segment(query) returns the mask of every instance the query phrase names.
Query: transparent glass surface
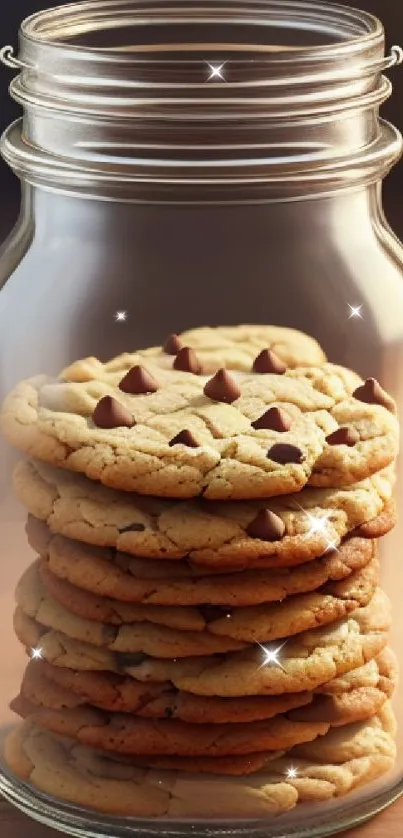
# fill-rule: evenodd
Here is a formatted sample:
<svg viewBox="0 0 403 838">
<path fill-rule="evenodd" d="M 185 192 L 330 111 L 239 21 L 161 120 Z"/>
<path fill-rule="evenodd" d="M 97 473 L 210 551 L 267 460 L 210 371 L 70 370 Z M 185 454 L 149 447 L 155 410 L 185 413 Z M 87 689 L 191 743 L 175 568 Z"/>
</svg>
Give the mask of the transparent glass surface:
<svg viewBox="0 0 403 838">
<path fill-rule="evenodd" d="M 203 325 L 269 324 L 302 330 L 319 341 L 330 361 L 354 369 L 362 378 L 375 377 L 403 408 L 403 250 L 384 218 L 381 198 L 382 180 L 402 152 L 399 132 L 379 118 L 378 109 L 391 90 L 384 75 L 384 36 L 381 24 L 366 13 L 314 2 L 199 3 L 197 10 L 184 1 L 168 11 L 162 3 L 79 3 L 34 16 L 23 24 L 20 35 L 21 73 L 12 81 L 11 92 L 24 107 L 24 119 L 9 128 L 2 140 L 3 156 L 23 182 L 22 209 L 17 226 L 0 251 L 0 394 L 2 399 L 20 380 L 43 374 L 53 377 L 76 359 L 94 356 L 103 361 L 138 348 L 163 344 L 168 334 Z M 403 771 L 402 686 L 392 700 L 398 723 L 397 760 L 385 775 L 333 800 L 306 801 L 287 814 L 240 818 L 227 809 L 222 817 L 200 818 L 196 804 L 186 818 L 130 818 L 82 808 L 47 794 L 40 781 L 24 782 L 3 764 L 0 787 L 5 796 L 34 817 L 78 836 L 174 834 L 218 835 L 223 833 L 274 836 L 326 835 L 364 819 L 392 801 L 401 792 Z M 0 509 L 3 557 L 0 567 L 1 686 L 0 705 L 2 740 L 18 719 L 8 704 L 18 693 L 28 656 L 13 631 L 14 591 L 21 575 L 35 557 L 25 535 L 26 509 L 14 499 L 11 473 L 22 456 L 1 438 Z M 403 616 L 401 607 L 402 469 L 398 463 L 396 493 L 399 521 L 381 543 L 381 585 L 392 602 L 393 618 L 390 645 L 402 660 Z M 209 791 L 200 777 L 200 795 L 214 794 L 214 777 Z M 223 64 L 224 78 L 211 78 L 212 68 Z"/>
</svg>

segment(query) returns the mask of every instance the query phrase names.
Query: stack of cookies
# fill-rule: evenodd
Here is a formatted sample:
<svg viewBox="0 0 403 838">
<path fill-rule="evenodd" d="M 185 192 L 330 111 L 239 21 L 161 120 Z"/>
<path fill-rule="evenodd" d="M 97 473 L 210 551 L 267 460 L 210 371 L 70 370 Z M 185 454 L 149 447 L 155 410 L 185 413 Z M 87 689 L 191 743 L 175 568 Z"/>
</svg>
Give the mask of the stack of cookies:
<svg viewBox="0 0 403 838">
<path fill-rule="evenodd" d="M 102 812 L 128 816 L 175 818 L 258 818 L 281 814 L 309 801 L 322 803 L 370 783 L 391 769 L 395 758 L 395 721 L 390 700 L 396 683 L 396 660 L 388 645 L 391 606 L 380 586 L 378 541 L 395 523 L 393 489 L 399 430 L 393 400 L 373 378 L 363 382 L 354 372 L 328 362 L 318 344 L 307 335 L 279 327 L 248 326 L 196 329 L 168 339 L 165 346 L 122 355 L 105 364 L 92 357 L 73 364 L 55 381 L 42 376 L 19 383 L 3 405 L 1 424 L 4 435 L 30 458 L 19 462 L 14 475 L 15 492 L 28 511 L 27 535 L 36 557 L 18 584 L 15 631 L 30 657 L 13 709 L 24 721 L 8 736 L 5 757 L 12 772 L 48 794 Z"/>
</svg>

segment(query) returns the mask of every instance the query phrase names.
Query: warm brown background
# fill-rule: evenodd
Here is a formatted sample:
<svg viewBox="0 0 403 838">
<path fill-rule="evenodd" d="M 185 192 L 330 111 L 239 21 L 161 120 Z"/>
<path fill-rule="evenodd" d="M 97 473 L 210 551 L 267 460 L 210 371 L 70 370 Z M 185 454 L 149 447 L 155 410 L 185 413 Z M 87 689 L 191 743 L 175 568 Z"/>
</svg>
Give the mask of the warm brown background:
<svg viewBox="0 0 403 838">
<path fill-rule="evenodd" d="M 57 3 L 44 0 L 6 0 L 0 7 L 0 46 L 10 43 L 16 47 L 18 26 L 22 18 L 42 8 L 49 7 Z M 344 838 L 403 838 L 403 799 L 387 811 L 369 823 L 355 830 L 351 830 L 344 834 Z M 357 5 L 381 18 L 385 25 L 388 49 L 394 43 L 403 45 L 403 0 L 361 0 Z M 60 834 L 29 821 L 6 804 L 0 802 L 0 838 L 56 838 Z M 0 163 L 0 242 L 14 223 L 18 209 L 19 195 L 18 181 L 7 170 L 6 165 Z M 400 195 L 403 190 L 403 163 L 399 163 L 385 185 L 385 205 L 387 214 L 394 229 L 403 239 L 403 214 L 401 207 Z M 383 115 L 403 130 L 403 66 L 391 71 L 390 76 L 394 84 L 394 97 L 384 106 Z M 7 87 L 13 71 L 0 67 L 0 132 L 19 115 L 19 107 L 8 98 Z"/>
</svg>

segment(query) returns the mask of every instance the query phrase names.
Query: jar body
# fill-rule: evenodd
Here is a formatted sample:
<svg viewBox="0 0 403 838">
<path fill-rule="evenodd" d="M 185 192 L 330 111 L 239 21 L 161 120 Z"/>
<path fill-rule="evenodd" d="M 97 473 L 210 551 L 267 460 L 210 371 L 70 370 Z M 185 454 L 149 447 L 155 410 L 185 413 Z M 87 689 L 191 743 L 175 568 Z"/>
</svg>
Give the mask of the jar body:
<svg viewBox="0 0 403 838">
<path fill-rule="evenodd" d="M 171 206 L 90 200 L 53 193 L 26 185 L 20 221 L 3 248 L 1 281 L 2 287 L 3 347 L 12 349 L 13 365 L 2 364 L 2 394 L 23 375 L 32 375 L 42 366 L 50 376 L 79 356 L 95 355 L 104 360 L 122 352 L 124 348 L 157 344 L 171 326 L 179 331 L 207 323 L 224 325 L 241 321 L 262 323 L 270 321 L 312 333 L 335 363 L 350 364 L 364 377 L 374 371 L 388 380 L 392 372 L 380 357 L 382 344 L 399 343 L 399 308 L 395 316 L 388 301 L 393 297 L 400 303 L 401 245 L 388 227 L 382 212 L 380 185 L 315 197 L 310 200 L 237 205 Z M 36 350 L 23 348 L 12 318 L 13 307 L 18 310 L 23 335 L 36 331 Z M 366 318 L 353 318 L 354 329 L 346 326 L 354 302 L 367 310 Z M 113 327 L 115 313 L 124 310 L 128 318 Z M 40 326 L 40 316 L 49 317 L 46 329 Z"/>
<path fill-rule="evenodd" d="M 85 200 L 26 186 L 20 222 L 4 248 L 1 261 L 0 326 L 2 397 L 20 380 L 39 373 L 53 376 L 77 358 L 93 355 L 105 360 L 123 352 L 160 343 L 169 332 L 206 324 L 269 323 L 302 330 L 318 340 L 331 361 L 355 369 L 363 378 L 375 376 L 403 408 L 403 249 L 386 225 L 382 214 L 380 185 L 300 201 L 278 202 L 231 206 L 176 207 L 105 201 Z M 20 457 L 2 440 L 1 522 L 7 560 L 1 564 L 2 684 L 1 718 L 4 731 L 16 720 L 7 705 L 18 691 L 26 657 L 13 633 L 14 590 L 22 573 L 33 558 L 24 535 L 26 512 L 13 500 L 11 471 Z M 275 835 L 281 822 L 282 834 L 325 834 L 364 817 L 399 794 L 403 768 L 401 687 L 392 699 L 400 728 L 396 766 L 383 778 L 339 800 L 304 805 L 303 813 L 282 815 L 280 820 L 254 817 L 249 829 L 256 834 Z M 402 659 L 399 551 L 403 523 L 381 540 L 382 585 L 393 605 L 392 647 Z M 25 811 L 35 810 L 45 821 L 81 828 L 83 836 L 95 813 L 74 810 L 74 821 L 61 803 L 37 798 L 38 792 L 15 787 L 6 770 L 1 785 L 9 799 L 24 801 Z M 125 824 L 120 818 L 96 818 L 98 834 L 124 835 Z M 401 498 L 403 475 L 401 464 L 398 468 L 397 499 Z M 222 819 L 210 818 L 209 829 L 222 828 Z M 228 817 L 234 832 L 246 825 Z M 192 828 L 202 832 L 207 822 L 195 821 Z M 115 320 L 119 310 L 127 313 L 126 320 Z"/>
</svg>

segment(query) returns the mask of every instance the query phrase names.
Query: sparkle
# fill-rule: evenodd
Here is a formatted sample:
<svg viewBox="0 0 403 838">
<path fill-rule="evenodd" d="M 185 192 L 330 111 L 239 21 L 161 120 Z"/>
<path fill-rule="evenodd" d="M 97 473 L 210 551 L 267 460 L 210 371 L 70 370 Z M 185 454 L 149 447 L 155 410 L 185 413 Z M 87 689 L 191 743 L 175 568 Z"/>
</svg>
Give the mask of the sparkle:
<svg viewBox="0 0 403 838">
<path fill-rule="evenodd" d="M 30 654 L 31 660 L 39 660 L 43 659 L 43 651 L 42 647 L 31 648 Z"/>
<path fill-rule="evenodd" d="M 224 77 L 222 72 L 226 62 L 223 62 L 223 63 L 219 65 L 215 65 L 208 63 L 208 66 L 211 72 L 208 78 L 209 81 L 214 79 L 217 78 L 224 81 Z"/>
<path fill-rule="evenodd" d="M 274 666 L 281 669 L 285 672 L 286 671 L 283 666 L 279 658 L 280 653 L 287 641 L 285 641 L 279 646 L 275 648 L 269 648 L 265 646 L 260 643 L 257 644 L 262 650 L 264 654 L 264 658 L 263 662 L 259 668 L 260 669 L 266 666 Z"/>
<path fill-rule="evenodd" d="M 127 319 L 127 311 L 117 311 L 115 314 L 115 321 L 118 322 L 125 322 Z"/>
<path fill-rule="evenodd" d="M 356 318 L 363 319 L 363 317 L 361 313 L 361 311 L 363 307 L 362 305 L 357 306 L 353 306 L 349 304 L 350 314 L 348 319 Z"/>
<path fill-rule="evenodd" d="M 298 775 L 298 770 L 295 766 L 291 766 L 285 771 L 287 779 L 295 779 Z"/>
<path fill-rule="evenodd" d="M 327 543 L 324 552 L 325 553 L 332 550 L 337 550 L 336 544 L 330 539 L 328 529 L 329 523 L 328 518 L 331 512 L 327 511 L 324 515 L 318 516 L 314 516 L 307 512 L 305 514 L 311 527 L 307 533 L 308 537 L 317 534 L 322 535 L 326 537 Z"/>
<path fill-rule="evenodd" d="M 339 552 L 337 545 L 333 542 L 329 540 L 326 548 L 323 554 L 327 554 L 325 553 L 335 550 L 333 551 Z"/>
<path fill-rule="evenodd" d="M 318 516 L 314 516 L 307 512 L 306 511 L 306 516 L 310 524 L 310 528 L 308 534 L 310 536 L 318 533 L 325 535 L 328 533 L 328 513 L 324 515 Z"/>
</svg>

